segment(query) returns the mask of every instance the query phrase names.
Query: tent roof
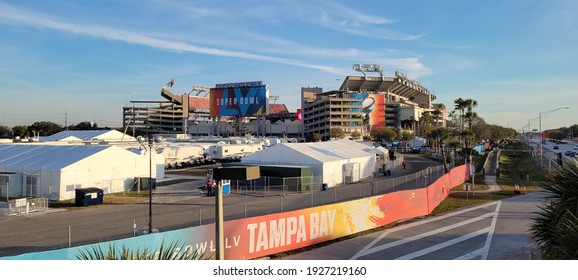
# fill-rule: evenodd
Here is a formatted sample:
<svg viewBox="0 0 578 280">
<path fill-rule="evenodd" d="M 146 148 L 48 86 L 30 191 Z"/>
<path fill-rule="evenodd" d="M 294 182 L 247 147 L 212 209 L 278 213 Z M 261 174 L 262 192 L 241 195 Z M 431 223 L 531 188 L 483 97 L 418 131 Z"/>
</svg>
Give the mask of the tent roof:
<svg viewBox="0 0 578 280">
<path fill-rule="evenodd" d="M 122 139 L 124 134 L 124 139 L 128 141 L 131 140 L 135 141 L 134 137 L 125 134 L 116 130 L 67 130 L 48 136 L 40 138 L 45 142 L 52 141 L 75 140 L 74 137 L 83 141 L 89 141 L 93 139 L 104 140 L 118 140 Z"/>
<path fill-rule="evenodd" d="M 36 169 L 59 170 L 85 158 L 110 148 L 117 148 L 123 150 L 117 147 L 98 145 L 59 146 L 41 145 L 0 145 L 0 170 L 4 170 L 16 168 L 31 169 Z"/>
<path fill-rule="evenodd" d="M 322 142 L 300 143 L 284 143 L 278 144 L 242 158 L 242 162 L 269 162 L 288 163 L 292 162 L 309 163 L 314 163 L 329 162 L 347 159 L 363 157 L 374 156 L 374 154 L 362 150 L 368 146 L 355 141 L 343 139 L 344 140 L 338 140 Z"/>
<path fill-rule="evenodd" d="M 377 154 L 381 154 L 386 155 L 388 154 L 388 149 L 385 148 L 381 146 L 377 147 L 367 146 L 367 148 L 364 148 L 365 151 Z"/>
</svg>

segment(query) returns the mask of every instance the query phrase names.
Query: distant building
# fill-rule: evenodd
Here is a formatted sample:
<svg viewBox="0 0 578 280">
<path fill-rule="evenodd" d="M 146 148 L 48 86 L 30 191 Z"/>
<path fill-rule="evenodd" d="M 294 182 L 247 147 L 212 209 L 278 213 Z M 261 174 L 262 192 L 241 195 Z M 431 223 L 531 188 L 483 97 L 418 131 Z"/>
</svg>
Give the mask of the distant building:
<svg viewBox="0 0 578 280">
<path fill-rule="evenodd" d="M 196 111 L 196 107 L 190 107 L 190 105 L 197 105 L 196 98 L 192 97 L 188 94 L 176 95 L 172 93 L 163 87 L 161 94 L 166 100 L 156 101 L 129 101 L 133 105 L 123 107 L 123 127 L 126 132 L 135 136 L 137 130 L 142 133 L 149 134 L 181 134 L 187 131 L 189 116 Z"/>
<path fill-rule="evenodd" d="M 431 102 L 437 97 L 419 83 L 409 79 L 397 71 L 395 77 L 389 77 L 347 76 L 338 90 L 323 92 L 321 88 L 302 88 L 302 101 L 304 132 L 306 137 L 310 137 L 314 134 L 320 134 L 323 140 L 328 140 L 332 129 L 340 129 L 350 136 L 354 132 L 367 133 L 374 127 L 385 127 L 410 130 L 415 130 L 415 123 L 419 121 L 424 112 L 432 112 L 441 106 Z M 442 118 L 438 119 L 439 125 L 445 124 L 445 110 L 442 110 Z"/>
<path fill-rule="evenodd" d="M 163 88 L 161 95 L 167 100 L 159 101 L 131 101 L 132 106 L 123 107 L 123 125 L 127 134 L 136 136 L 137 131 L 148 134 L 190 134 L 196 136 L 225 136 L 251 134 L 257 136 L 282 136 L 312 139 L 313 135 L 318 134 L 325 140 L 331 139 L 331 130 L 340 129 L 349 137 L 355 133 L 366 135 L 375 127 L 386 127 L 417 132 L 417 124 L 425 113 L 440 110 L 441 114 L 435 121 L 439 127 L 445 125 L 445 108 L 432 102 L 437 98 L 430 91 L 418 82 L 407 78 L 405 74 L 396 72 L 394 77 L 384 77 L 380 70 L 380 77 L 360 76 L 347 76 L 338 90 L 324 92 L 321 87 L 302 87 L 301 95 L 302 122 L 296 119 L 297 112 L 289 112 L 284 104 L 268 103 L 268 115 L 253 117 L 244 117 L 240 120 L 232 116 L 210 117 L 210 98 L 205 96 L 175 95 Z"/>
</svg>

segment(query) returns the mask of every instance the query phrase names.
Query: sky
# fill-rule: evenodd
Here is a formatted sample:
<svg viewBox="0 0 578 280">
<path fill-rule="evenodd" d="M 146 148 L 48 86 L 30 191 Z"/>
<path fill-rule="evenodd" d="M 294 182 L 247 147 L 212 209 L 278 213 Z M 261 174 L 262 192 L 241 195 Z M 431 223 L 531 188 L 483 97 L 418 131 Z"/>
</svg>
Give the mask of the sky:
<svg viewBox="0 0 578 280">
<path fill-rule="evenodd" d="M 337 90 L 347 75 L 363 75 L 352 68 L 353 64 L 381 64 L 387 77 L 393 77 L 396 70 L 404 71 L 410 79 L 417 80 L 437 96 L 433 103 L 444 103 L 450 112 L 454 107 L 454 100 L 459 98 L 476 100 L 478 104 L 473 110 L 488 123 L 521 130 L 536 129 L 552 129 L 577 124 L 578 96 L 578 1 L 566 0 L 408 1 L 276 0 L 264 1 L 250 0 L 228 1 L 142 0 L 136 1 L 0 0 L 0 126 L 29 125 L 36 121 L 52 121 L 62 125 L 94 120 L 100 127 L 121 127 L 122 109 L 131 100 L 164 100 L 160 95 L 161 87 L 174 78 L 173 94 L 191 93 L 193 84 L 211 87 L 219 83 L 262 81 L 269 86 L 271 96 L 280 96 L 276 103 L 286 105 L 291 112 L 300 108 L 300 87 L 322 87 L 324 91 Z"/>
</svg>

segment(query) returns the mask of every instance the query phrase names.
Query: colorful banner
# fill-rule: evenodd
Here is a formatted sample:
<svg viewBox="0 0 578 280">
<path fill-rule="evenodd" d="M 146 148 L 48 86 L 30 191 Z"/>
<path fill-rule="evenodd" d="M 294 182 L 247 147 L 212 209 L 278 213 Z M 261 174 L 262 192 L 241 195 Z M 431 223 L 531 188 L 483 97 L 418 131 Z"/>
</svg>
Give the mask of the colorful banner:
<svg viewBox="0 0 578 280">
<path fill-rule="evenodd" d="M 375 94 L 355 93 L 351 97 L 361 99 L 362 113 L 364 113 L 364 117 L 368 117 L 368 125 L 367 130 L 370 131 L 374 128 L 386 128 L 386 117 L 385 113 L 386 103 L 384 94 Z"/>
<path fill-rule="evenodd" d="M 238 116 L 242 117 L 253 116 L 268 115 L 268 99 L 269 93 L 267 85 L 255 85 L 251 86 L 240 86 L 221 88 L 210 88 L 210 117 L 225 116 Z"/>
<path fill-rule="evenodd" d="M 469 178 L 467 166 L 463 165 L 453 169 L 430 185 L 424 188 L 400 191 L 356 200 L 293 211 L 224 222 L 225 238 L 224 247 L 225 259 L 235 260 L 252 259 L 301 248 L 379 227 L 401 220 L 427 215 L 447 197 L 451 188 L 465 182 Z M 103 243 L 53 251 L 28 254 L 3 259 L 58 259 L 74 259 L 78 252 L 99 245 L 105 253 L 110 245 L 142 250 L 144 245 L 150 249 L 154 246 L 160 246 L 161 242 L 181 242 L 185 246 L 179 252 L 190 252 L 194 250 L 200 253 L 214 256 L 216 252 L 215 231 L 214 224 L 201 226 Z"/>
</svg>

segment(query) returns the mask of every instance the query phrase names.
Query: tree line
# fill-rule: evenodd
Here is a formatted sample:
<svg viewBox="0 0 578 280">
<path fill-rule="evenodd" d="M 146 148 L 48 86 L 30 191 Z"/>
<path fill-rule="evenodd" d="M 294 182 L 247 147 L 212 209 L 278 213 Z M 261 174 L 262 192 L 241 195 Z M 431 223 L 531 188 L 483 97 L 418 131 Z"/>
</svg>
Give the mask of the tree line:
<svg viewBox="0 0 578 280">
<path fill-rule="evenodd" d="M 474 109 L 478 106 L 477 100 L 469 99 L 457 98 L 454 102 L 453 110 L 448 113 L 446 122 L 444 127 L 442 120 L 443 113 L 446 109 L 446 105 L 442 104 L 433 111 L 426 111 L 418 119 L 411 117 L 406 120 L 402 120 L 397 128 L 380 127 L 374 128 L 365 136 L 358 132 L 351 133 L 351 137 L 356 140 L 362 137 L 366 140 L 382 143 L 387 142 L 391 143 L 395 141 L 408 141 L 417 137 L 427 139 L 431 147 L 436 147 L 443 151 L 447 149 L 453 150 L 455 155 L 460 157 L 460 161 L 469 161 L 473 153 L 473 148 L 480 143 L 487 143 L 491 144 L 498 143 L 509 138 L 514 138 L 517 134 L 515 129 L 500 126 L 486 123 L 484 119 L 477 114 Z M 347 134 L 341 129 L 330 129 L 330 138 L 344 138 Z M 441 153 L 442 161 L 446 162 L 445 153 Z M 314 139 L 322 139 L 319 134 L 316 138 L 314 134 Z"/>
<path fill-rule="evenodd" d="M 543 131 L 543 132 L 546 137 L 547 138 L 551 139 L 562 140 L 568 138 L 573 138 L 578 137 L 578 124 L 575 124 L 569 127 L 561 127 L 556 129 L 552 129 Z"/>
<path fill-rule="evenodd" d="M 0 138 L 13 138 L 18 137 L 23 138 L 41 136 L 47 136 L 66 130 L 87 130 L 108 129 L 110 128 L 99 128 L 97 123 L 93 122 L 87 121 L 82 122 L 65 127 L 53 122 L 49 121 L 38 121 L 28 125 L 19 125 L 11 127 L 5 126 L 0 126 Z"/>
</svg>

